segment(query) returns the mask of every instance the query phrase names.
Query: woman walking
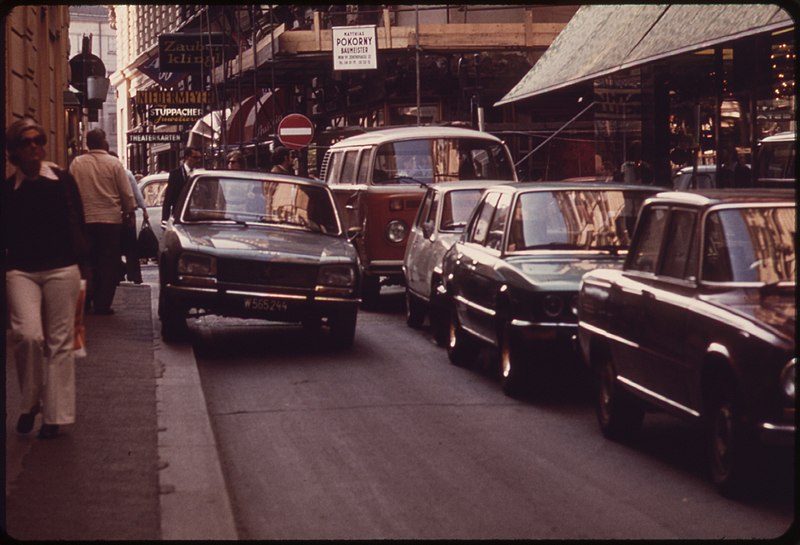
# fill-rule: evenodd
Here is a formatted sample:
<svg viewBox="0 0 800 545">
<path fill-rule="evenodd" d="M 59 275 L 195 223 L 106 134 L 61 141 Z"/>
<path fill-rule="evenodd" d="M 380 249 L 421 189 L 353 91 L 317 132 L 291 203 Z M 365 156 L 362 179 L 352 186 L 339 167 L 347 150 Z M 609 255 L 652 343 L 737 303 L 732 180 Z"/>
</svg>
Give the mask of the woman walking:
<svg viewBox="0 0 800 545">
<path fill-rule="evenodd" d="M 75 422 L 74 322 L 81 275 L 78 264 L 86 248 L 82 205 L 74 177 L 54 164 L 44 161 L 47 138 L 43 127 L 30 118 L 23 118 L 10 125 L 6 133 L 6 146 L 9 160 L 17 169 L 3 184 L 2 212 L 6 269 L 6 295 L 11 334 L 12 357 L 15 361 L 22 395 L 21 412 L 17 425 L 17 432 L 23 434 L 32 431 L 36 414 L 42 412 L 42 426 L 37 437 L 47 439 L 59 435 L 59 426 Z"/>
</svg>

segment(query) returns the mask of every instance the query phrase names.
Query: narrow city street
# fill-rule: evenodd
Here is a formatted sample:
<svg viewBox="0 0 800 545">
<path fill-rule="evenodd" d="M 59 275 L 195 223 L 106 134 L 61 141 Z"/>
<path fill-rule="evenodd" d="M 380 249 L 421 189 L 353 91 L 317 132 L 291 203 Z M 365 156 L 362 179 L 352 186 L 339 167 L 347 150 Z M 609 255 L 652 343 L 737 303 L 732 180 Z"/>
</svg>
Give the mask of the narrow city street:
<svg viewBox="0 0 800 545">
<path fill-rule="evenodd" d="M 661 415 L 648 415 L 642 435 L 627 446 L 608 441 L 599 433 L 584 379 L 564 380 L 545 399 L 516 401 L 506 397 L 490 374 L 451 366 L 444 350 L 436 346 L 427 330 L 415 331 L 405 325 L 402 292 L 394 288 L 384 295 L 380 310 L 360 313 L 356 341 L 352 351 L 336 352 L 326 346 L 324 332 L 318 339 L 301 329 L 268 323 L 207 317 L 192 324 L 195 353 L 241 539 L 624 539 L 739 539 L 779 537 L 793 522 L 792 476 L 769 473 L 767 486 L 746 501 L 732 501 L 716 493 L 705 475 L 698 430 Z"/>
</svg>

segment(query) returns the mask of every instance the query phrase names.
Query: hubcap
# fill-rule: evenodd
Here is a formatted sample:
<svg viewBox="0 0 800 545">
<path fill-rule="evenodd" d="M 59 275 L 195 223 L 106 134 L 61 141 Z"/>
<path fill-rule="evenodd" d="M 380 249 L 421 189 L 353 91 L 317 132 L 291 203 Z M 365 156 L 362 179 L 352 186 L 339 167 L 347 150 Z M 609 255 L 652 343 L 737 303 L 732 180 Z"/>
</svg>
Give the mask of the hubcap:
<svg viewBox="0 0 800 545">
<path fill-rule="evenodd" d="M 718 410 L 715 416 L 713 434 L 713 439 L 714 454 L 718 467 L 724 470 L 728 467 L 730 460 L 730 449 L 733 432 L 733 416 L 730 407 L 726 406 L 722 406 Z"/>
<path fill-rule="evenodd" d="M 501 354 L 501 360 L 502 374 L 504 378 L 508 378 L 510 374 L 512 364 L 511 359 L 511 351 L 509 346 L 509 342 L 506 335 L 503 341 L 503 346 Z"/>
</svg>

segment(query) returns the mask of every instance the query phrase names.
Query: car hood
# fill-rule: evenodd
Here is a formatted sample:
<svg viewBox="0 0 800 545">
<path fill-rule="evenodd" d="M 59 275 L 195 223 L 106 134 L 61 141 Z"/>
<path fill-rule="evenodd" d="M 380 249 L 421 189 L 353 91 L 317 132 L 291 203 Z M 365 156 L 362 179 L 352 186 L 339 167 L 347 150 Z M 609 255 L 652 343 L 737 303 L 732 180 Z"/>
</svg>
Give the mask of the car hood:
<svg viewBox="0 0 800 545">
<path fill-rule="evenodd" d="M 724 308 L 754 322 L 770 329 L 777 334 L 791 339 L 795 339 L 796 327 L 796 302 L 794 289 L 786 290 L 779 293 L 762 294 L 759 289 L 749 288 L 747 289 L 729 291 L 721 294 L 707 295 L 703 297 L 706 301 Z"/>
<path fill-rule="evenodd" d="M 506 262 L 515 268 L 531 282 L 545 289 L 577 291 L 581 279 L 584 274 L 598 268 L 621 268 L 624 260 L 622 256 L 601 255 L 581 256 L 561 256 L 548 254 L 533 256 L 515 256 L 506 258 Z"/>
<path fill-rule="evenodd" d="M 219 255 L 236 256 L 240 254 L 253 254 L 269 257 L 281 256 L 292 259 L 316 261 L 323 260 L 356 262 L 356 250 L 345 238 L 320 234 L 302 230 L 256 226 L 245 227 L 237 225 L 226 226 L 214 225 L 175 226 L 179 234 L 184 240 L 184 249 L 194 249 Z"/>
</svg>

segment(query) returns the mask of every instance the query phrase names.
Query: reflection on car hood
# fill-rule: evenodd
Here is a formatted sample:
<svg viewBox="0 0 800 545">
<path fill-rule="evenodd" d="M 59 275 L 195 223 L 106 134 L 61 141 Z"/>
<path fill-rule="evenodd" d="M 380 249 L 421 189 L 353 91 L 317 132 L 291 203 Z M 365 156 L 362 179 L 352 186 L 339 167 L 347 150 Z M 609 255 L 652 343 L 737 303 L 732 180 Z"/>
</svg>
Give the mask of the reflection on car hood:
<svg viewBox="0 0 800 545">
<path fill-rule="evenodd" d="M 180 225 L 175 228 L 189 240 L 186 249 L 193 248 L 203 251 L 211 251 L 216 254 L 235 255 L 239 253 L 246 253 L 268 255 L 282 255 L 303 260 L 308 259 L 316 261 L 322 258 L 348 257 L 350 261 L 355 261 L 355 250 L 346 239 L 302 230 L 252 226 L 246 227 L 235 225 L 228 226 L 212 225 Z"/>
<path fill-rule="evenodd" d="M 566 289 L 577 290 L 581 279 L 584 274 L 598 268 L 621 268 L 624 258 L 606 255 L 580 258 L 556 256 L 550 254 L 539 256 L 520 256 L 507 258 L 506 262 L 518 269 L 533 283 L 551 289 Z"/>
<path fill-rule="evenodd" d="M 758 289 L 748 288 L 748 289 L 728 291 L 722 294 L 708 295 L 702 298 L 707 301 L 729 310 L 765 327 L 770 328 L 779 334 L 794 340 L 796 332 L 796 303 L 794 290 L 788 290 L 778 293 L 762 295 Z"/>
</svg>

